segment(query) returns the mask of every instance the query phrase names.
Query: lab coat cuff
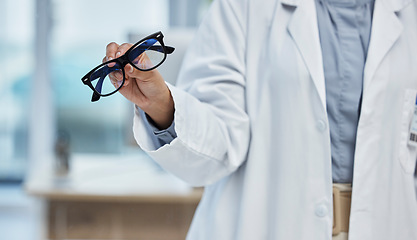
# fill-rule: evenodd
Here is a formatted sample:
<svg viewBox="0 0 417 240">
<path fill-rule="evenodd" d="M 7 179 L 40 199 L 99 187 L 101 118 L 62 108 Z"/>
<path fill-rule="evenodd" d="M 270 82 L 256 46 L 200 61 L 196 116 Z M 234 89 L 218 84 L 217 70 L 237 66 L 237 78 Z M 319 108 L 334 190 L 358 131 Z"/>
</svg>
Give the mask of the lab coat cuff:
<svg viewBox="0 0 417 240">
<path fill-rule="evenodd" d="M 176 138 L 175 125 L 173 120 L 172 124 L 166 129 L 161 130 L 156 127 L 153 122 L 145 112 L 139 108 L 140 107 L 135 106 L 135 111 L 133 125 L 133 130 L 135 138 L 140 147 L 148 151 L 152 151 L 156 150 L 166 144 L 169 144 L 172 140 Z"/>
<path fill-rule="evenodd" d="M 152 119 L 141 109 L 135 105 L 135 111 L 133 125 L 133 130 L 134 136 L 139 146 L 144 150 L 148 152 L 155 151 L 164 146 L 171 143 L 177 136 L 175 128 L 175 115 L 173 121 L 169 127 L 165 129 L 158 129 L 155 125 Z M 172 88 L 173 86 L 167 83 L 168 87 Z"/>
<path fill-rule="evenodd" d="M 177 137 L 175 130 L 175 124 L 174 120 L 169 127 L 165 129 L 160 129 L 156 127 L 154 121 L 147 114 L 142 111 L 140 112 L 145 116 L 141 117 L 146 121 L 145 123 L 150 129 L 152 134 L 151 135 L 159 144 L 158 148 L 166 144 L 169 144 L 173 139 Z"/>
</svg>

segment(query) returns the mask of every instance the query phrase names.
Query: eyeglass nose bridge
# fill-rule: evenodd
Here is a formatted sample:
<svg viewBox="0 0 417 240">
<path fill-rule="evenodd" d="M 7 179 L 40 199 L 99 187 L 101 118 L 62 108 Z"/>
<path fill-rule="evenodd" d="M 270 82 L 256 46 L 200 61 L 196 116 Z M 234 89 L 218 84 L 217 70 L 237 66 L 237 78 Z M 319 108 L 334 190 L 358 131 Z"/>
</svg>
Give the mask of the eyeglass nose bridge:
<svg viewBox="0 0 417 240">
<path fill-rule="evenodd" d="M 118 61 L 122 68 L 123 68 L 129 63 L 130 63 L 126 54 L 123 54 L 123 55 L 116 59 Z"/>
</svg>

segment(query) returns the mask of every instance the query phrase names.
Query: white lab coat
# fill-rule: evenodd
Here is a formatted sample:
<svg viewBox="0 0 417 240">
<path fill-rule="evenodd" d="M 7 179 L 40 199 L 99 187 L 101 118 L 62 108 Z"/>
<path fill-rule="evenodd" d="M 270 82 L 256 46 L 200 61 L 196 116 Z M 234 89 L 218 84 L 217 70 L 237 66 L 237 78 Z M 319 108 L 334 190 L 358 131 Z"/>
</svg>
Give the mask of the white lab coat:
<svg viewBox="0 0 417 240">
<path fill-rule="evenodd" d="M 206 187 L 187 238 L 193 240 L 254 240 L 271 239 L 294 240 L 330 240 L 332 233 L 332 178 L 329 129 L 326 108 L 325 84 L 314 0 L 220 0 L 214 2 L 186 56 L 177 86 L 169 86 L 175 102 L 175 127 L 178 137 L 169 144 L 156 149 L 147 133 L 146 126 L 137 109 L 134 121 L 134 133 L 139 145 L 164 168 L 193 185 Z M 415 168 L 417 149 L 406 144 L 417 91 L 417 3 L 413 0 L 376 0 L 369 51 L 365 68 L 362 107 L 357 134 L 349 238 L 353 240 L 417 240 L 417 204 L 413 173 Z"/>
</svg>

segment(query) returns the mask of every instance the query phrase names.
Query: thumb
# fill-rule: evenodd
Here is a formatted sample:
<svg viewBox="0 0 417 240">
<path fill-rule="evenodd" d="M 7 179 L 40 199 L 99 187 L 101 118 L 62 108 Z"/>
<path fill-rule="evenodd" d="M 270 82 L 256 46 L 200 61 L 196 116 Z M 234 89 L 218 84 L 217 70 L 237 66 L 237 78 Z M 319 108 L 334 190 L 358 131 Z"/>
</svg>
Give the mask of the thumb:
<svg viewBox="0 0 417 240">
<path fill-rule="evenodd" d="M 132 64 L 127 64 L 125 68 L 125 72 L 128 77 L 130 78 L 134 78 L 138 79 L 142 81 L 150 80 L 154 75 L 155 71 L 151 70 L 152 71 L 143 71 L 139 70 L 131 65 Z"/>
</svg>

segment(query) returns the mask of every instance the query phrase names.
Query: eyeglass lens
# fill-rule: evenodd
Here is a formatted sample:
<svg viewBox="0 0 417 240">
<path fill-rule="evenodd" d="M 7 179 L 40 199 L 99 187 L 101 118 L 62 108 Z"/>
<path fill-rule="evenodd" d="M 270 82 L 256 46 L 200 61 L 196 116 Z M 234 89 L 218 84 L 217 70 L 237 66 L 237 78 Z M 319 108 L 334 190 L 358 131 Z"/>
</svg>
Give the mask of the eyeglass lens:
<svg viewBox="0 0 417 240">
<path fill-rule="evenodd" d="M 153 39 L 148 39 L 140 43 L 131 50 L 127 58 L 137 67 L 142 70 L 147 70 L 153 68 L 158 65 L 164 60 L 165 56 L 164 49 L 158 40 L 151 38 Z"/>
<path fill-rule="evenodd" d="M 118 76 L 123 76 L 123 72 L 122 72 L 120 64 L 116 62 L 112 62 L 112 63 L 104 65 L 100 67 L 91 74 L 90 79 L 90 80 L 94 87 L 96 91 L 100 93 L 102 95 L 106 95 L 111 94 L 118 90 L 123 83 L 123 79 L 119 80 L 116 79 L 116 74 L 121 74 Z M 109 77 L 112 76 L 112 78 Z"/>
</svg>

